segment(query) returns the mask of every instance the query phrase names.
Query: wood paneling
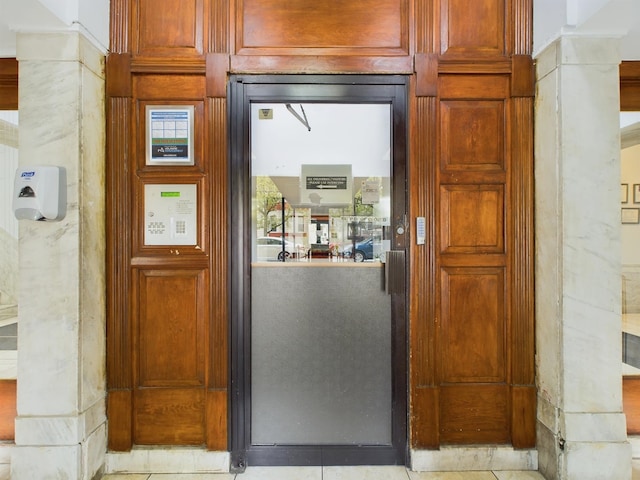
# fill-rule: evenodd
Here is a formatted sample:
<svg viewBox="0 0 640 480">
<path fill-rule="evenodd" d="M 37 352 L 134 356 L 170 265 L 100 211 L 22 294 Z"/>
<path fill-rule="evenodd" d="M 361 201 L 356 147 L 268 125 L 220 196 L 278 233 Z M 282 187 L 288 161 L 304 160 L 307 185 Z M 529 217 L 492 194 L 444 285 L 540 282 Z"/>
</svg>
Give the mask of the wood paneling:
<svg viewBox="0 0 640 480">
<path fill-rule="evenodd" d="M 107 66 L 108 315 L 107 319 L 109 448 L 123 451 L 135 444 L 206 444 L 209 449 L 227 449 L 228 327 L 228 199 L 226 86 L 228 73 L 370 73 L 415 74 L 410 81 L 409 215 L 426 217 L 426 245 L 416 246 L 413 228 L 409 260 L 411 415 L 412 448 L 438 448 L 440 444 L 511 443 L 520 449 L 535 446 L 535 414 L 533 296 L 533 63 L 531 58 L 532 0 L 363 0 L 358 2 L 253 0 L 111 0 L 111 46 Z M 142 243 L 142 196 L 145 183 L 198 183 L 198 248 L 148 247 Z M 144 111 L 145 105 L 186 104 L 195 106 L 194 167 L 146 167 L 144 159 Z M 633 67 L 621 66 L 623 108 L 640 110 L 640 100 L 634 101 Z M 173 363 L 167 355 L 176 343 L 180 357 Z"/>
<path fill-rule="evenodd" d="M 15 433 L 15 418 L 17 414 L 16 407 L 16 390 L 17 384 L 16 380 L 0 380 L 0 441 L 13 441 Z"/>
<path fill-rule="evenodd" d="M 227 450 L 228 408 L 227 409 L 228 396 L 226 388 L 216 390 L 210 390 L 207 392 L 206 417 L 206 445 L 209 450 L 223 451 Z"/>
<path fill-rule="evenodd" d="M 627 435 L 636 435 L 640 434 L 640 377 L 626 376 L 623 379 L 623 410 L 625 414 L 627 423 Z"/>
<path fill-rule="evenodd" d="M 441 253 L 504 253 L 504 188 L 500 185 L 447 185 L 442 187 L 441 196 L 441 214 L 440 218 L 441 248 Z"/>
<path fill-rule="evenodd" d="M 0 58 L 0 110 L 18 110 L 18 61 L 14 58 Z"/>
<path fill-rule="evenodd" d="M 132 47 L 135 55 L 182 57 L 195 56 L 204 54 L 203 41 L 203 27 L 209 23 L 204 21 L 204 0 L 139 0 L 134 3 L 135 7 L 132 19 Z"/>
<path fill-rule="evenodd" d="M 440 426 L 441 444 L 504 444 L 510 441 L 509 391 L 507 385 L 473 385 L 473 387 L 457 385 L 443 385 L 440 389 L 440 409 L 441 413 Z"/>
<path fill-rule="evenodd" d="M 441 291 L 442 298 L 441 307 L 442 316 L 439 340 L 441 346 L 439 364 L 441 369 L 440 380 L 445 383 L 475 383 L 506 382 L 505 334 L 506 330 L 504 306 L 504 274 L 501 268 L 447 268 L 442 270 Z"/>
<path fill-rule="evenodd" d="M 420 448 L 437 449 L 440 445 L 440 418 L 439 397 L 440 389 L 434 386 L 415 386 L 412 390 L 411 403 L 410 407 L 411 415 L 410 428 L 411 442 L 412 448 Z"/>
<path fill-rule="evenodd" d="M 446 444 L 510 443 L 517 448 L 535 447 L 536 392 L 534 379 L 533 270 L 533 103 L 534 87 L 533 64 L 530 54 L 531 4 L 530 0 L 464 2 L 457 0 L 442 0 L 434 2 L 416 1 L 416 95 L 434 98 L 424 104 L 436 107 L 436 114 L 422 107 L 424 99 L 416 98 L 412 140 L 412 181 L 411 192 L 437 192 L 437 196 L 420 195 L 410 203 L 417 215 L 426 215 L 438 235 L 433 240 L 433 257 L 419 246 L 414 248 L 411 277 L 414 282 L 424 277 L 434 290 L 411 284 L 412 296 L 428 292 L 427 298 L 412 300 L 412 373 L 412 447 L 431 448 Z M 419 23 L 438 16 L 442 19 L 430 30 Z M 431 114 L 438 124 L 435 134 L 427 117 Z M 430 139 L 437 144 L 434 152 L 425 144 Z M 440 297 L 435 304 L 429 301 L 430 294 Z M 436 161 L 437 169 L 429 168 Z"/>
<path fill-rule="evenodd" d="M 620 66 L 620 93 L 621 111 L 640 111 L 640 61 L 623 61 Z"/>
<path fill-rule="evenodd" d="M 442 17 L 441 30 L 441 52 L 442 56 L 461 57 L 471 57 L 500 56 L 505 54 L 505 47 L 506 41 L 504 28 L 506 17 L 505 0 L 475 0 L 471 2 L 464 0 L 440 0 Z"/>
<path fill-rule="evenodd" d="M 135 316 L 138 320 L 137 348 L 139 361 L 138 387 L 148 387 L 173 385 L 192 386 L 204 386 L 206 338 L 204 334 L 205 326 L 205 316 L 208 312 L 208 296 L 205 288 L 207 284 L 204 271 L 143 270 L 139 274 L 139 301 L 140 310 Z"/>
<path fill-rule="evenodd" d="M 366 0 L 336 3 L 332 0 L 321 0 L 310 3 L 304 0 L 294 0 L 284 3 L 278 0 L 237 0 L 235 20 L 235 46 L 231 59 L 231 70 L 240 73 L 410 73 L 414 70 L 410 51 L 409 18 L 410 2 L 406 0 Z"/>
<path fill-rule="evenodd" d="M 131 449 L 133 445 L 133 427 L 132 423 L 133 419 L 133 398 L 131 389 L 118 389 L 110 388 L 107 398 L 107 416 L 109 421 L 108 438 L 108 448 L 113 451 L 127 451 Z"/>
<path fill-rule="evenodd" d="M 285 3 L 278 0 L 237 0 L 236 47 L 237 54 L 280 55 L 313 54 L 317 55 L 353 54 L 364 48 L 368 54 L 408 54 L 408 19 L 407 14 L 408 2 L 404 0 L 363 0 L 356 2 L 336 2 L 332 0 L 318 0 L 311 3 L 305 0 L 291 0 Z"/>
<path fill-rule="evenodd" d="M 480 170 L 493 171 L 504 171 L 504 138 L 494 135 L 498 131 L 505 131 L 504 101 L 477 101 L 449 100 L 441 102 L 441 121 L 442 163 L 443 170 L 451 173 L 455 171 L 471 172 Z"/>
<path fill-rule="evenodd" d="M 140 445 L 197 445 L 205 443 L 205 391 L 201 389 L 195 389 L 148 388 L 138 390 L 135 395 L 134 406 L 134 443 Z"/>
</svg>

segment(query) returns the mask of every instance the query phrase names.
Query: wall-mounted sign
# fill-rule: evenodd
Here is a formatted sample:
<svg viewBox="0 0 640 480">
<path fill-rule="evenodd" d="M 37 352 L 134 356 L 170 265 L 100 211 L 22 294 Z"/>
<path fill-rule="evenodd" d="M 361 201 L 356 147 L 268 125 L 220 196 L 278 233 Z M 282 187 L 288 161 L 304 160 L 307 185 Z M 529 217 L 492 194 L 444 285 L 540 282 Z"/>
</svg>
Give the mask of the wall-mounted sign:
<svg viewBox="0 0 640 480">
<path fill-rule="evenodd" d="M 147 106 L 146 111 L 147 150 L 146 155 L 147 165 L 194 165 L 193 150 L 193 122 L 194 106 Z"/>
<path fill-rule="evenodd" d="M 305 205 L 349 205 L 353 202 L 351 165 L 301 165 L 301 204 Z"/>
<path fill-rule="evenodd" d="M 306 176 L 306 190 L 323 190 L 328 189 L 343 190 L 347 189 L 347 176 L 312 176 Z"/>
<path fill-rule="evenodd" d="M 380 195 L 381 185 L 379 181 L 373 180 L 362 181 L 362 204 L 376 204 L 380 202 Z"/>
</svg>

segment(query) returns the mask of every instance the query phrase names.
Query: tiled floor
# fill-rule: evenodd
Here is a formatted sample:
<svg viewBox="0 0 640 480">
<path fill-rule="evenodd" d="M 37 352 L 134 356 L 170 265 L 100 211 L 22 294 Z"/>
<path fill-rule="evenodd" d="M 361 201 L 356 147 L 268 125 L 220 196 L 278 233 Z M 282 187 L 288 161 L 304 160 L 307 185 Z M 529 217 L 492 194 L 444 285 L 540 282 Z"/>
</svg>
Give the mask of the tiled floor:
<svg viewBox="0 0 640 480">
<path fill-rule="evenodd" d="M 230 474 L 132 474 L 125 475 L 115 474 L 103 476 L 101 480 L 544 480 L 543 476 L 536 472 L 428 472 L 415 472 L 409 471 L 403 467 L 383 467 L 248 467 L 245 473 L 236 475 Z"/>
<path fill-rule="evenodd" d="M 103 476 L 101 480 L 545 480 L 539 472 L 509 472 L 505 471 L 487 472 L 411 472 L 402 467 L 392 467 L 248 467 L 245 473 L 236 475 L 232 474 L 112 474 Z M 640 460 L 634 460 L 632 464 L 633 472 L 632 480 L 640 480 Z"/>
</svg>

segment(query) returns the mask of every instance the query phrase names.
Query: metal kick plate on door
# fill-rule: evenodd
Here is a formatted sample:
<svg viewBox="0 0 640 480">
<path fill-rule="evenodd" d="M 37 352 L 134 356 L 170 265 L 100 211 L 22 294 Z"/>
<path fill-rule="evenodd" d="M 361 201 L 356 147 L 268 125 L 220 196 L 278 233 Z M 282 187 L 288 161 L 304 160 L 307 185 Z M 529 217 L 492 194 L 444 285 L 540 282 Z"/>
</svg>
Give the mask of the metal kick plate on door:
<svg viewBox="0 0 640 480">
<path fill-rule="evenodd" d="M 386 293 L 390 295 L 393 294 L 403 294 L 405 290 L 405 250 L 392 250 L 387 252 L 386 251 L 385 277 Z"/>
</svg>

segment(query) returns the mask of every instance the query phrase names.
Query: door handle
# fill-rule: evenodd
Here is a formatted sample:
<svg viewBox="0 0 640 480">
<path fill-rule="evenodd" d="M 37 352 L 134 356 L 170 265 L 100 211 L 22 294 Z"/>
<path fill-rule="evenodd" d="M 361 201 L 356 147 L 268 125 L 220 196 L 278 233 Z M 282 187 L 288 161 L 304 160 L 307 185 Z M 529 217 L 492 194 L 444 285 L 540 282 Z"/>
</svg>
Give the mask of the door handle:
<svg viewBox="0 0 640 480">
<path fill-rule="evenodd" d="M 405 289 L 405 250 L 392 250 L 386 252 L 385 273 L 385 292 L 390 295 L 395 294 L 404 293 Z"/>
</svg>

